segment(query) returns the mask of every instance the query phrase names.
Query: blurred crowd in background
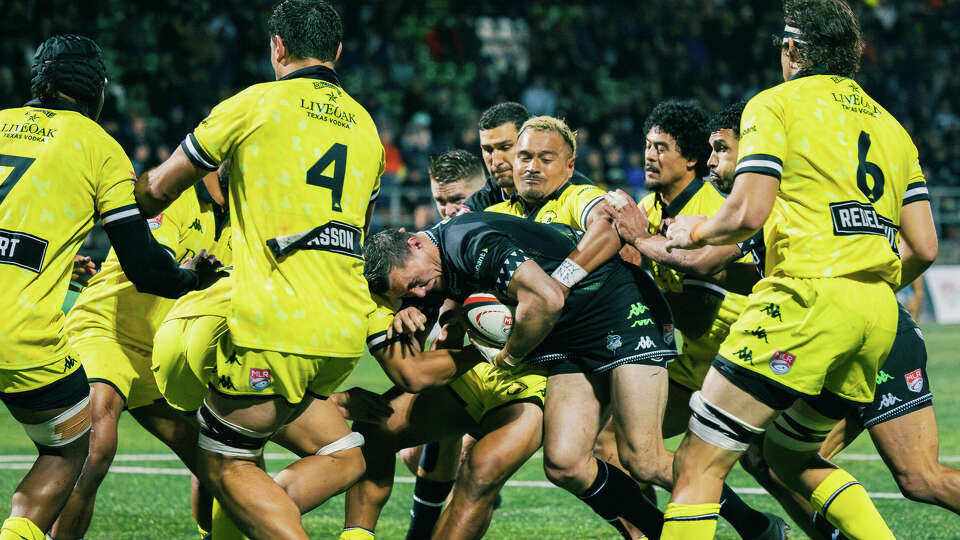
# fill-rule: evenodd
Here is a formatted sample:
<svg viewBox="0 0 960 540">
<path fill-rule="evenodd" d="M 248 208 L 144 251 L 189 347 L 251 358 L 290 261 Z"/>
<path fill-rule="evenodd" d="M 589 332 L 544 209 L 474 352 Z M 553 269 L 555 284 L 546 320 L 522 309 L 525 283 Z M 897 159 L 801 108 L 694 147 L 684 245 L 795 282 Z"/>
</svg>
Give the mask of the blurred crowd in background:
<svg viewBox="0 0 960 540">
<path fill-rule="evenodd" d="M 698 99 L 709 113 L 782 81 L 776 40 L 784 24 L 779 3 L 766 0 L 601 0 L 587 3 L 491 0 L 479 4 L 443 0 L 334 0 L 346 26 L 343 53 L 337 66 L 346 90 L 374 115 L 388 156 L 377 225 L 423 226 L 440 218 L 431 205 L 427 169 L 429 155 L 458 147 L 479 153 L 476 124 L 480 112 L 497 101 L 522 101 L 532 113 L 562 116 L 579 133 L 577 168 L 601 186 L 643 192 L 644 118 L 656 103 L 670 97 Z M 0 107 L 18 106 L 29 99 L 29 69 L 36 46 L 52 33 L 73 32 L 90 36 L 103 47 L 110 82 L 101 124 L 124 146 L 138 173 L 162 161 L 217 102 L 254 83 L 272 79 L 266 21 L 273 3 L 268 0 L 155 3 L 136 0 L 32 1 L 0 0 L 0 56 Z M 848 0 L 858 14 L 867 46 L 858 80 L 873 98 L 900 120 L 915 140 L 930 186 L 960 186 L 960 72 L 960 2 L 953 0 Z M 960 237 L 960 195 L 937 202 L 942 236 L 947 240 Z"/>
</svg>

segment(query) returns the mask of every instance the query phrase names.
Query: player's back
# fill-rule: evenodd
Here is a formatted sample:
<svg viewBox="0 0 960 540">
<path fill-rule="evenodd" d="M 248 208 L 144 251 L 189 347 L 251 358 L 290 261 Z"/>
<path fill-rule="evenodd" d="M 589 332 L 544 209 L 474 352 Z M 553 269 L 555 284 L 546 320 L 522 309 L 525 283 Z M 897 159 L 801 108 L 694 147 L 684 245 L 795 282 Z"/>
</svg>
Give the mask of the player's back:
<svg viewBox="0 0 960 540">
<path fill-rule="evenodd" d="M 98 214 L 106 222 L 138 214 L 133 197 L 132 171 L 129 161 L 118 144 L 99 125 L 74 110 L 25 107 L 0 111 L 0 280 L 3 284 L 3 301 L 0 307 L 0 367 L 7 369 L 39 366 L 65 354 L 61 306 L 67 291 L 73 258 Z"/>
<path fill-rule="evenodd" d="M 217 164 L 230 157 L 231 222 L 234 230 L 235 288 L 230 328 L 235 343 L 248 348 L 327 356 L 357 356 L 363 353 L 367 314 L 374 309 L 363 275 L 362 240 L 366 212 L 379 187 L 383 166 L 383 150 L 373 121 L 363 107 L 339 87 L 333 71 L 317 66 L 304 69 L 277 81 L 255 85 L 218 105 L 185 142 L 185 146 L 195 145 L 201 158 Z M 314 230 L 297 249 L 279 258 L 269 249 L 266 241 Z"/>
<path fill-rule="evenodd" d="M 809 75 L 799 77 L 760 93 L 749 102 L 742 117 L 738 172 L 753 171 L 782 177 L 777 201 L 764 229 L 767 249 L 766 274 L 771 276 L 814 277 L 858 276 L 870 279 L 882 279 L 894 285 L 899 284 L 900 264 L 895 248 L 901 208 L 908 186 L 923 181 L 915 147 L 906 131 L 852 79 L 838 76 Z"/>
</svg>

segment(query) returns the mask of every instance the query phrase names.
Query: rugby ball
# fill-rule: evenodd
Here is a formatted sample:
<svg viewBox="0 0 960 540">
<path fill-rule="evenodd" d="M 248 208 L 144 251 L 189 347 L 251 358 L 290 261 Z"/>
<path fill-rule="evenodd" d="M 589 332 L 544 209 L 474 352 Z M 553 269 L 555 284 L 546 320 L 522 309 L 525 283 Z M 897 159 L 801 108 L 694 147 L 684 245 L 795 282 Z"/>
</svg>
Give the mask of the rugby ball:
<svg viewBox="0 0 960 540">
<path fill-rule="evenodd" d="M 512 329 L 515 307 L 503 304 L 495 295 L 488 293 L 475 293 L 467 297 L 463 304 L 463 311 L 473 335 L 487 341 L 490 345 L 502 347 L 506 342 Z"/>
</svg>

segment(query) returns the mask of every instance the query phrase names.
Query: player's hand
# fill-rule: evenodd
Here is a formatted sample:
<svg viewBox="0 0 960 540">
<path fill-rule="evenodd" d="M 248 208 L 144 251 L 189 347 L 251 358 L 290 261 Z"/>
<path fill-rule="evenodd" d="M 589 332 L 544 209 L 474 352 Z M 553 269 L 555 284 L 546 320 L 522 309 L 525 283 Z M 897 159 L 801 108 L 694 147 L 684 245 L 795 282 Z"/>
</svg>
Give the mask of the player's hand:
<svg viewBox="0 0 960 540">
<path fill-rule="evenodd" d="M 91 258 L 86 256 L 76 255 L 73 261 L 73 267 L 69 289 L 78 293 L 86 285 L 88 280 L 97 273 L 96 267 Z"/>
<path fill-rule="evenodd" d="M 194 271 L 198 278 L 196 290 L 201 290 L 210 286 L 222 277 L 227 277 L 229 273 L 220 269 L 224 266 L 214 255 L 210 255 L 207 250 L 201 249 L 197 255 L 184 261 L 180 266 L 180 268 Z"/>
<path fill-rule="evenodd" d="M 354 387 L 345 391 L 335 393 L 330 396 L 331 401 L 338 409 L 345 419 L 355 421 L 377 423 L 389 417 L 393 412 L 386 399 L 378 394 L 359 387 Z"/>
<path fill-rule="evenodd" d="M 395 316 L 391 325 L 387 330 L 387 338 L 392 339 L 394 335 L 398 335 L 407 334 L 412 336 L 419 331 L 424 331 L 427 318 L 420 310 L 412 306 L 408 306 L 398 312 Z"/>
<path fill-rule="evenodd" d="M 519 363 L 520 359 L 513 357 L 507 353 L 505 349 L 490 343 L 468 328 L 467 333 L 473 346 L 481 355 L 486 361 L 497 368 L 507 370 L 515 366 Z"/>
<path fill-rule="evenodd" d="M 624 191 L 619 189 L 612 193 L 619 199 L 626 202 L 615 210 L 613 223 L 621 237 L 628 243 L 632 243 L 638 238 L 646 238 L 650 236 L 649 229 L 649 221 L 645 210 L 637 205 L 637 203 Z"/>
<path fill-rule="evenodd" d="M 667 240 L 665 247 L 668 252 L 674 249 L 695 249 L 702 246 L 702 242 L 695 242 L 691 239 L 690 232 L 697 225 L 706 221 L 706 216 L 698 216 L 680 215 L 676 217 L 666 233 Z"/>
</svg>

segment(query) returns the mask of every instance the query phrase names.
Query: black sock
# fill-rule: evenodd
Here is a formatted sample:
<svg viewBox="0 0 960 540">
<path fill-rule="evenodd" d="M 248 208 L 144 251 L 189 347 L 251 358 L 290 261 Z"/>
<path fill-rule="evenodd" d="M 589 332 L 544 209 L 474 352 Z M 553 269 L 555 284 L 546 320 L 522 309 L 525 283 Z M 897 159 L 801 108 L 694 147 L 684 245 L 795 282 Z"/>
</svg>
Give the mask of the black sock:
<svg viewBox="0 0 960 540">
<path fill-rule="evenodd" d="M 828 522 L 824 516 L 818 512 L 814 512 L 813 519 L 814 528 L 826 538 L 833 540 L 848 540 L 848 538 L 838 529 Z"/>
<path fill-rule="evenodd" d="M 721 504 L 720 515 L 731 524 L 742 538 L 752 538 L 758 536 L 766 530 L 769 525 L 770 518 L 764 514 L 750 507 L 728 486 L 724 483 L 721 498 Z"/>
<path fill-rule="evenodd" d="M 631 538 L 617 518 L 622 517 L 638 528 L 652 540 L 660 539 L 664 521 L 663 515 L 644 495 L 640 486 L 618 468 L 610 466 L 604 461 L 597 459 L 598 465 L 597 477 L 592 484 L 580 497 L 595 512 L 617 529 L 626 538 Z"/>
<path fill-rule="evenodd" d="M 453 487 L 453 481 L 441 482 L 419 477 L 416 480 L 413 498 L 413 506 L 410 512 L 411 518 L 406 540 L 414 540 L 429 539 L 440 516 L 443 503 Z"/>
</svg>

